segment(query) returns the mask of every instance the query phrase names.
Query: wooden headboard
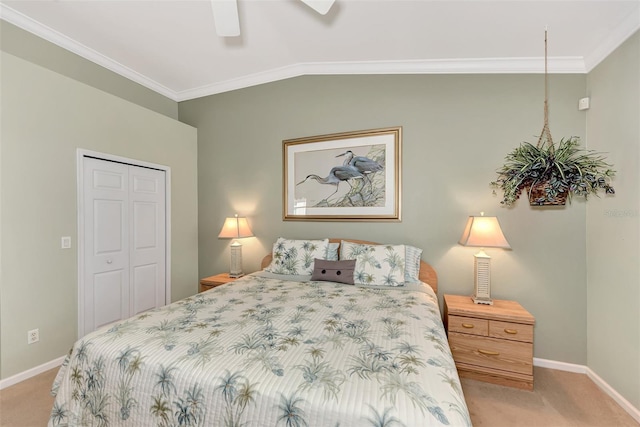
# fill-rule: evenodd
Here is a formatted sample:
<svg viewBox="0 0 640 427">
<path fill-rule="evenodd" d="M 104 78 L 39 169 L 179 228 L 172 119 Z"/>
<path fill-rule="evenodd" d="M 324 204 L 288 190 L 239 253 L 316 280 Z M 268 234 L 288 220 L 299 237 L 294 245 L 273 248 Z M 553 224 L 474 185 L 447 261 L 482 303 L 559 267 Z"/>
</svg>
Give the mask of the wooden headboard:
<svg viewBox="0 0 640 427">
<path fill-rule="evenodd" d="M 423 282 L 431 286 L 437 295 L 437 274 L 433 267 L 427 263 L 421 260 L 420 263 L 419 279 Z M 380 243 L 367 241 L 350 239 L 344 239 L 332 238 L 328 240 L 333 243 L 339 243 L 343 240 L 355 243 L 364 244 L 371 244 L 376 245 Z M 272 258 L 272 254 L 270 253 L 262 259 L 261 266 L 262 270 L 271 264 Z"/>
</svg>

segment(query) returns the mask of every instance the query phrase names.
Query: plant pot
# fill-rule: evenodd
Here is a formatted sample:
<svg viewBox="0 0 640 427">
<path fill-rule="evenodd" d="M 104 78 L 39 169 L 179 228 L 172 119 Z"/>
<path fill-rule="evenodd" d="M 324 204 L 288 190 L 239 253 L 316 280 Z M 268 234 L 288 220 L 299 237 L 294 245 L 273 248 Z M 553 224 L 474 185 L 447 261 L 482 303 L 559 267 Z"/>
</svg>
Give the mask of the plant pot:
<svg viewBox="0 0 640 427">
<path fill-rule="evenodd" d="M 529 189 L 529 198 L 530 206 L 562 206 L 566 205 L 567 196 L 568 194 L 566 190 L 560 190 L 557 194 L 553 195 L 552 187 L 548 181 L 541 181 L 532 185 Z"/>
</svg>

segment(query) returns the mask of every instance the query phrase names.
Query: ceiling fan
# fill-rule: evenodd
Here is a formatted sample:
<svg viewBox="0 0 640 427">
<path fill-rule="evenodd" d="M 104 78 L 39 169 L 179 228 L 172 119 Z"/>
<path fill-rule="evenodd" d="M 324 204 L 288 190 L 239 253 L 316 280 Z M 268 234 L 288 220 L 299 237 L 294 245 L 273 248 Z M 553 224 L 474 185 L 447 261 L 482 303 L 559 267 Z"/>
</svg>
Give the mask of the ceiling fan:
<svg viewBox="0 0 640 427">
<path fill-rule="evenodd" d="M 240 30 L 237 4 L 237 0 L 211 0 L 215 26 L 217 34 L 222 37 L 234 37 L 240 35 Z M 300 0 L 308 6 L 324 16 L 327 13 L 333 4 L 335 0 Z"/>
</svg>

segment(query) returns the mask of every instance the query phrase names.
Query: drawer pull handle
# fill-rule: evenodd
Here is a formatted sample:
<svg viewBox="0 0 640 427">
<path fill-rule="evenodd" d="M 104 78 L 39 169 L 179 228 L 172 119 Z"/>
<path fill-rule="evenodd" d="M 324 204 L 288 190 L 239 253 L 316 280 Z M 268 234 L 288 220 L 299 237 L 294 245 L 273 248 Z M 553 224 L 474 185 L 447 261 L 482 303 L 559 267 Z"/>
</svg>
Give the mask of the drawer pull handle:
<svg viewBox="0 0 640 427">
<path fill-rule="evenodd" d="M 497 356 L 501 353 L 497 352 L 491 351 L 486 350 L 478 349 L 478 352 L 485 355 L 496 356 Z"/>
<path fill-rule="evenodd" d="M 514 329 L 510 329 L 506 328 L 504 330 L 505 333 L 510 334 L 514 334 L 514 335 L 518 333 L 518 331 Z"/>
<path fill-rule="evenodd" d="M 462 327 L 470 329 L 475 327 L 474 326 L 473 324 L 463 323 L 462 322 Z"/>
</svg>

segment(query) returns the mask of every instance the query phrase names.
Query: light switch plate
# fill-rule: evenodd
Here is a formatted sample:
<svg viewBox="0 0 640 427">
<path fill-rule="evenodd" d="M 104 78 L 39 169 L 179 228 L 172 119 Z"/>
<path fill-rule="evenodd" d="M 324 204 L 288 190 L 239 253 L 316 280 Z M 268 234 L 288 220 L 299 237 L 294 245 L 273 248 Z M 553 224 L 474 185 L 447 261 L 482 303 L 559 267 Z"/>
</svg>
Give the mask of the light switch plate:
<svg viewBox="0 0 640 427">
<path fill-rule="evenodd" d="M 61 238 L 61 248 L 63 249 L 67 249 L 71 248 L 71 239 L 69 236 L 65 236 Z"/>
</svg>

